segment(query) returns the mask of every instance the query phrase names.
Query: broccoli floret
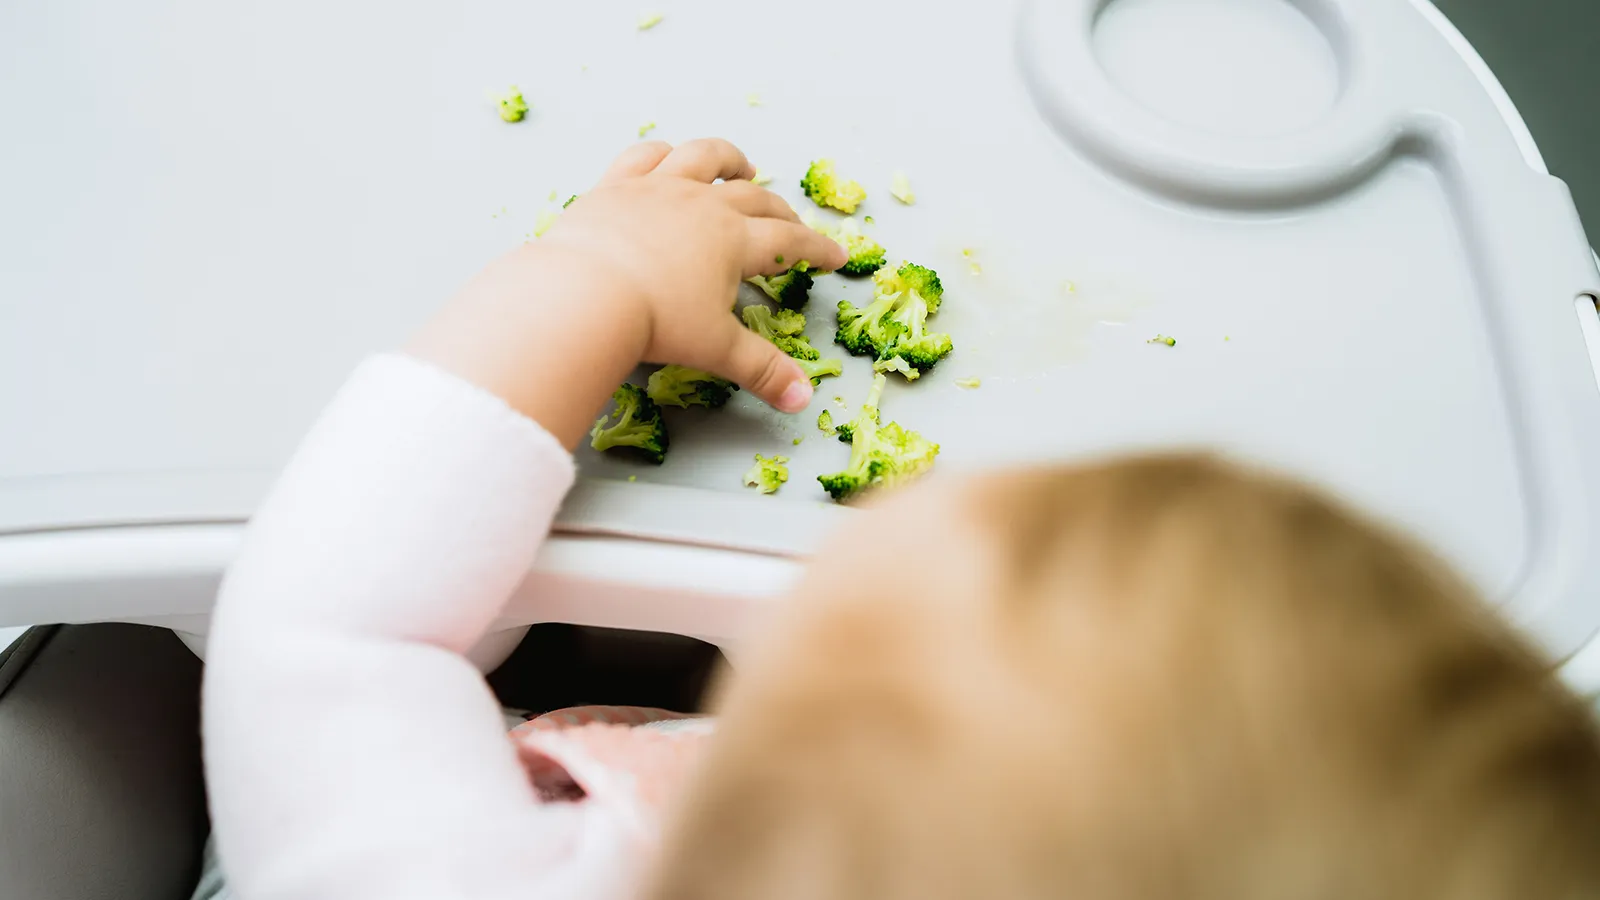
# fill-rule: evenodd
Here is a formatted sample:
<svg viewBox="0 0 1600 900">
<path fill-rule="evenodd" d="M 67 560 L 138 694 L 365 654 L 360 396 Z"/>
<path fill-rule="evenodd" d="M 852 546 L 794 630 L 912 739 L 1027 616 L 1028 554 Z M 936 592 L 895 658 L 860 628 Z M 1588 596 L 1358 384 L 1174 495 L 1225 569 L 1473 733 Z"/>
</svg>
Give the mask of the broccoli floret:
<svg viewBox="0 0 1600 900">
<path fill-rule="evenodd" d="M 858 221 L 851 217 L 847 217 L 834 226 L 823 223 L 811 223 L 814 229 L 828 236 L 843 246 L 848 255 L 847 263 L 838 270 L 841 274 L 859 276 L 871 275 L 886 265 L 886 251 L 882 244 L 861 232 Z"/>
<path fill-rule="evenodd" d="M 860 183 L 836 176 L 834 160 L 824 158 L 814 161 L 801 181 L 800 186 L 807 196 L 820 206 L 833 208 L 847 214 L 852 214 L 866 197 L 866 191 Z"/>
<path fill-rule="evenodd" d="M 875 289 L 879 295 L 895 294 L 910 291 L 917 293 L 927 305 L 929 315 L 936 313 L 942 302 L 943 288 L 941 280 L 933 269 L 905 261 L 894 271 L 880 271 L 875 276 Z"/>
<path fill-rule="evenodd" d="M 668 365 L 650 375 L 647 384 L 647 396 L 659 405 L 680 407 L 701 406 L 716 408 L 723 406 L 736 388 L 730 382 L 704 371 L 676 365 Z"/>
<path fill-rule="evenodd" d="M 741 314 L 746 327 L 760 335 L 775 345 L 787 355 L 801 361 L 817 360 L 821 353 L 815 349 L 803 333 L 806 322 L 803 314 L 789 310 L 774 310 L 765 306 L 753 305 L 745 308 Z"/>
<path fill-rule="evenodd" d="M 776 492 L 782 484 L 788 480 L 789 474 L 788 465 L 789 457 L 780 456 L 764 457 L 756 453 L 754 465 L 744 475 L 745 486 L 757 487 L 763 494 L 771 494 Z"/>
<path fill-rule="evenodd" d="M 904 357 L 897 355 L 886 359 L 876 361 L 873 365 L 873 371 L 883 373 L 899 373 L 909 381 L 914 381 L 921 377 L 921 371 L 909 363 Z"/>
<path fill-rule="evenodd" d="M 525 100 L 519 88 L 513 84 L 505 94 L 495 97 L 499 110 L 500 119 L 508 123 L 514 123 L 522 121 L 529 110 L 529 106 Z"/>
<path fill-rule="evenodd" d="M 799 365 L 814 386 L 819 385 L 823 377 L 842 375 L 842 360 L 835 358 L 830 359 L 817 359 L 813 360 L 797 359 Z"/>
<path fill-rule="evenodd" d="M 878 357 L 886 355 L 900 335 L 900 325 L 890 319 L 898 300 L 898 295 L 880 296 L 866 307 L 856 307 L 848 301 L 839 301 L 837 308 L 837 328 L 835 340 L 853 355 Z"/>
<path fill-rule="evenodd" d="M 847 426 L 841 426 L 839 432 L 842 438 L 848 433 L 852 449 L 849 463 L 844 471 L 818 477 L 819 482 L 835 501 L 842 501 L 870 488 L 891 487 L 912 480 L 932 466 L 940 448 L 915 432 L 908 431 L 896 423 L 880 426 L 879 402 L 886 382 L 886 377 L 880 374 L 875 377 L 873 387 L 860 412 Z"/>
<path fill-rule="evenodd" d="M 798 310 L 803 308 L 809 300 L 809 291 L 814 283 L 808 263 L 801 261 L 786 272 L 773 276 L 754 276 L 746 280 L 759 288 L 782 307 L 789 310 Z"/>
<path fill-rule="evenodd" d="M 614 409 L 597 420 L 591 432 L 591 446 L 596 450 L 630 449 L 638 452 L 650 461 L 659 465 L 664 461 L 669 445 L 668 433 L 659 408 L 642 389 L 635 385 L 624 383 L 613 393 Z"/>
</svg>

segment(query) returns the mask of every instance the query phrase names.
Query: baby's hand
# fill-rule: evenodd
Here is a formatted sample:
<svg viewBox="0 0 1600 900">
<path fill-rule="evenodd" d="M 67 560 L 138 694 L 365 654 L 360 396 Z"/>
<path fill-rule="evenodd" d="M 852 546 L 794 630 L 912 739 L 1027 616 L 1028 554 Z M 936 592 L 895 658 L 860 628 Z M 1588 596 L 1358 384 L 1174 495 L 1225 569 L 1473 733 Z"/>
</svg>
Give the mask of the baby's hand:
<svg viewBox="0 0 1600 900">
<path fill-rule="evenodd" d="M 625 278 L 635 317 L 649 330 L 642 361 L 686 365 L 726 377 L 775 407 L 792 412 L 804 408 L 811 395 L 810 384 L 793 361 L 767 341 L 744 329 L 731 314 L 740 280 L 753 275 L 781 273 L 803 259 L 826 271 L 836 269 L 847 261 L 840 245 L 803 224 L 785 200 L 749 181 L 756 171 L 742 153 L 727 141 L 706 138 L 673 147 L 661 141 L 637 145 L 618 157 L 596 187 L 573 204 L 543 239 L 545 247 L 588 260 L 611 274 Z"/>
<path fill-rule="evenodd" d="M 749 182 L 755 169 L 737 148 L 723 140 L 695 140 L 674 148 L 658 141 L 636 145 L 618 157 L 596 187 L 573 204 L 543 238 L 528 244 L 480 273 L 413 342 L 409 351 L 496 393 L 572 447 L 580 440 L 616 385 L 640 362 L 675 363 L 705 370 L 729 379 L 780 410 L 796 413 L 808 404 L 813 389 L 799 367 L 772 344 L 745 329 L 731 312 L 743 277 L 782 272 L 802 259 L 825 271 L 843 266 L 847 256 L 837 243 L 802 224 L 784 199 Z"/>
</svg>

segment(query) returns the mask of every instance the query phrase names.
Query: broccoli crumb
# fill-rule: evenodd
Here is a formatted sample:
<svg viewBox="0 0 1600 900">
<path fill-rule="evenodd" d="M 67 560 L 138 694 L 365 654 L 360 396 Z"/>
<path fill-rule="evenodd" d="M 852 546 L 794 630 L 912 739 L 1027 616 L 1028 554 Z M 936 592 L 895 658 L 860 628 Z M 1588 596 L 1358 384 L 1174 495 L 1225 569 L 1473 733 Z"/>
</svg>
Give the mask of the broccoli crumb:
<svg viewBox="0 0 1600 900">
<path fill-rule="evenodd" d="M 637 26 L 638 30 L 645 31 L 652 29 L 663 21 L 664 16 L 661 12 L 644 14 L 638 21 Z"/>
<path fill-rule="evenodd" d="M 746 486 L 756 487 L 764 494 L 773 494 L 788 480 L 789 474 L 787 465 L 789 457 L 775 455 L 767 458 L 757 453 L 754 457 L 756 463 L 744 475 L 743 481 Z"/>
<path fill-rule="evenodd" d="M 841 396 L 835 395 L 832 400 L 841 408 L 848 408 L 847 401 Z"/>
<path fill-rule="evenodd" d="M 566 201 L 562 203 L 562 208 L 564 209 L 572 205 L 577 200 L 579 195 L 573 194 Z"/>
<path fill-rule="evenodd" d="M 753 107 L 758 107 L 765 104 L 760 94 L 756 92 L 751 92 L 746 95 L 745 99 L 748 106 Z"/>
<path fill-rule="evenodd" d="M 756 185 L 761 186 L 771 183 L 774 178 L 759 168 L 751 179 L 751 182 Z"/>
<path fill-rule="evenodd" d="M 774 260 L 775 264 L 783 264 L 784 260 L 784 256 L 780 254 L 775 256 Z"/>
<path fill-rule="evenodd" d="M 970 377 L 956 380 L 955 384 L 959 387 L 966 389 L 976 389 L 981 387 L 981 379 L 977 377 Z"/>
<path fill-rule="evenodd" d="M 547 197 L 547 202 L 556 202 L 559 196 L 557 191 L 551 190 Z"/>
<path fill-rule="evenodd" d="M 631 483 L 633 482 L 637 482 L 638 476 L 636 475 L 629 475 L 626 480 Z"/>
<path fill-rule="evenodd" d="M 536 219 L 534 228 L 532 233 L 534 238 L 539 238 L 555 224 L 559 217 L 559 213 L 548 209 L 540 211 Z"/>
<path fill-rule="evenodd" d="M 831 412 L 825 409 L 819 415 L 817 421 L 817 427 L 823 434 L 834 435 L 835 428 Z"/>
<path fill-rule="evenodd" d="M 792 442 L 793 445 L 797 446 L 801 444 L 803 439 L 802 437 L 795 437 Z"/>
<path fill-rule="evenodd" d="M 1070 294 L 1076 294 L 1076 285 L 1074 281 L 1068 280 L 1063 282 L 1062 286 L 1065 293 Z"/>
<path fill-rule="evenodd" d="M 847 214 L 853 214 L 859 205 L 867 196 L 866 191 L 859 182 L 838 177 L 833 159 L 824 158 L 813 161 L 800 185 L 806 196 L 819 206 L 831 208 Z"/>
<path fill-rule="evenodd" d="M 916 196 L 910 185 L 908 177 L 902 172 L 896 172 L 891 174 L 891 182 L 890 193 L 896 200 L 905 205 L 914 205 L 916 201 Z"/>
<path fill-rule="evenodd" d="M 507 123 L 515 123 L 523 120 L 530 108 L 518 86 L 512 85 L 505 94 L 494 98 L 498 105 L 500 118 Z"/>
<path fill-rule="evenodd" d="M 863 217 L 864 223 L 869 224 L 876 224 L 874 219 L 872 215 L 867 215 Z"/>
<path fill-rule="evenodd" d="M 657 127 L 656 122 L 652 121 L 640 126 L 638 130 L 638 137 L 643 138 L 649 133 Z"/>
<path fill-rule="evenodd" d="M 1174 347 L 1177 343 L 1174 338 L 1167 336 L 1158 334 L 1158 335 L 1146 342 L 1152 344 L 1163 344 L 1169 347 Z"/>
<path fill-rule="evenodd" d="M 969 270 L 972 275 L 979 275 L 982 273 L 982 268 L 975 258 L 975 251 L 971 248 L 962 248 L 961 255 L 969 262 Z"/>
</svg>

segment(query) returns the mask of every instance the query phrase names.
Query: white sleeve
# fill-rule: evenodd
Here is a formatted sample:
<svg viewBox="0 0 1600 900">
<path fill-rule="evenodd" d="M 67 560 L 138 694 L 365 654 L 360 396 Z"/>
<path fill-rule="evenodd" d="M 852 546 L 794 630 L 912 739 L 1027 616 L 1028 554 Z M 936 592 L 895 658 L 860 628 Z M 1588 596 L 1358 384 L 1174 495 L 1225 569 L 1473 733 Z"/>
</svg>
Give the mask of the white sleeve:
<svg viewBox="0 0 1600 900">
<path fill-rule="evenodd" d="M 364 362 L 324 413 L 250 526 L 243 550 L 223 581 L 210 634 L 204 694 L 205 757 L 215 831 L 224 867 L 239 900 L 526 898 L 543 860 L 558 866 L 581 837 L 564 805 L 539 805 L 506 737 L 497 703 L 476 668 L 461 655 L 485 633 L 528 570 L 575 472 L 570 456 L 549 433 L 483 390 L 409 357 L 390 354 Z"/>
</svg>

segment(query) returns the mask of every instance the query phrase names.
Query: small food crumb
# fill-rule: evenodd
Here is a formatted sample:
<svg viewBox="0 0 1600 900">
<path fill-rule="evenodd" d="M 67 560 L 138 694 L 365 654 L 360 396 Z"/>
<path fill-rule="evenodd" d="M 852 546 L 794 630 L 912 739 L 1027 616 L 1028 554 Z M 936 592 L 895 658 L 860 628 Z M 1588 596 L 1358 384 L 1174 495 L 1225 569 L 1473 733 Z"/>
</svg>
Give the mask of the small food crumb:
<svg viewBox="0 0 1600 900">
<path fill-rule="evenodd" d="M 505 94 L 495 97 L 499 110 L 499 114 L 502 120 L 508 123 L 519 122 L 523 120 L 529 108 L 518 86 L 512 85 Z"/>
<path fill-rule="evenodd" d="M 753 184 L 760 186 L 773 182 L 773 177 L 769 174 L 762 170 L 758 169 L 751 180 Z"/>
<path fill-rule="evenodd" d="M 1226 336 L 1225 334 L 1224 341 L 1227 342 L 1231 341 L 1231 336 Z"/>
<path fill-rule="evenodd" d="M 765 104 L 760 94 L 756 92 L 751 92 L 746 95 L 745 99 L 748 106 L 753 107 L 758 107 Z"/>
<path fill-rule="evenodd" d="M 833 399 L 836 404 L 841 408 L 848 408 L 848 405 L 842 396 L 835 395 Z"/>
<path fill-rule="evenodd" d="M 817 424 L 818 429 L 825 434 L 833 434 L 835 430 L 833 419 L 830 411 L 824 409 L 818 417 Z"/>
<path fill-rule="evenodd" d="M 638 475 L 629 475 L 626 480 L 631 483 L 637 481 Z"/>
<path fill-rule="evenodd" d="M 869 224 L 874 224 L 875 221 L 872 215 L 867 215 L 863 217 L 864 223 Z"/>
<path fill-rule="evenodd" d="M 637 28 L 641 31 L 645 31 L 651 29 L 660 23 L 665 16 L 661 13 L 657 12 L 643 15 L 638 21 Z"/>
<path fill-rule="evenodd" d="M 1075 294 L 1076 290 L 1076 283 L 1070 280 L 1068 280 L 1063 282 L 1062 287 L 1065 293 L 1070 294 Z"/>
<path fill-rule="evenodd" d="M 896 200 L 905 205 L 914 205 L 917 197 L 911 188 L 908 177 L 902 172 L 894 172 L 891 176 L 891 182 L 890 193 Z"/>
<path fill-rule="evenodd" d="M 795 437 L 792 442 L 796 447 L 802 443 L 802 437 Z"/>
<path fill-rule="evenodd" d="M 503 215 L 508 215 L 508 210 L 506 206 L 502 206 L 498 212 L 491 214 L 491 218 L 497 218 Z"/>
<path fill-rule="evenodd" d="M 548 202 L 555 202 L 558 198 L 558 192 L 554 190 L 551 190 L 547 198 Z"/>
<path fill-rule="evenodd" d="M 1169 347 L 1174 347 L 1177 343 L 1174 338 L 1160 334 L 1146 342 L 1153 344 L 1163 344 Z"/>
<path fill-rule="evenodd" d="M 568 207 L 578 199 L 578 195 L 575 194 L 570 196 L 567 200 L 563 202 L 562 207 L 564 209 Z"/>
<path fill-rule="evenodd" d="M 961 252 L 963 258 L 967 260 L 969 265 L 969 270 L 972 275 L 980 275 L 982 272 L 982 268 L 975 258 L 975 251 L 971 248 L 963 248 Z"/>
<path fill-rule="evenodd" d="M 559 217 L 558 213 L 548 209 L 544 209 L 538 214 L 532 234 L 536 238 L 540 237 L 554 225 Z"/>
<path fill-rule="evenodd" d="M 956 380 L 955 384 L 959 387 L 966 389 L 976 389 L 981 387 L 981 379 L 977 377 L 969 377 Z"/>
<path fill-rule="evenodd" d="M 640 126 L 638 130 L 638 136 L 641 138 L 645 137 L 648 133 L 656 128 L 656 123 L 653 121 Z"/>
<path fill-rule="evenodd" d="M 779 264 L 781 265 L 784 261 L 784 256 L 780 254 L 774 257 L 775 264 Z"/>
</svg>

